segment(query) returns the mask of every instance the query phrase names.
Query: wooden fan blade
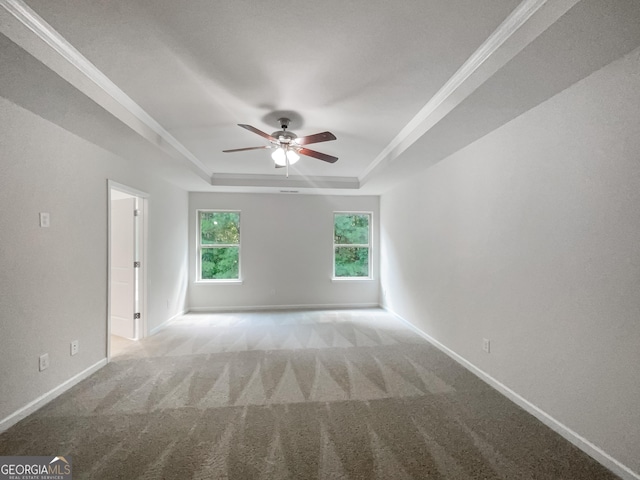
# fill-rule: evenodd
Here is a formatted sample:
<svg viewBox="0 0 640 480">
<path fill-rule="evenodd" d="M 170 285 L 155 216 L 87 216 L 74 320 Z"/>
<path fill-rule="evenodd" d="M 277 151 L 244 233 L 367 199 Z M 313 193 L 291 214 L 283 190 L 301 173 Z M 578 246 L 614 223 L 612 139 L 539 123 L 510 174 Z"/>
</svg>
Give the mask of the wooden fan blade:
<svg viewBox="0 0 640 480">
<path fill-rule="evenodd" d="M 336 137 L 330 132 L 327 131 L 320 133 L 303 137 L 300 137 L 295 140 L 295 144 L 304 145 L 329 141 L 336 140 Z"/>
<path fill-rule="evenodd" d="M 315 158 L 330 163 L 334 163 L 339 159 L 333 156 L 322 153 L 312 150 L 305 148 L 295 149 L 299 154 Z"/>
<path fill-rule="evenodd" d="M 278 140 L 266 133 L 250 125 L 243 124 L 239 124 L 237 125 L 247 130 L 257 134 L 273 142 L 278 142 Z"/>
<path fill-rule="evenodd" d="M 237 149 L 223 150 L 223 153 L 237 152 L 242 151 L 254 150 L 259 149 L 266 149 L 273 148 L 270 146 L 260 146 L 258 147 L 251 147 L 241 148 Z"/>
</svg>

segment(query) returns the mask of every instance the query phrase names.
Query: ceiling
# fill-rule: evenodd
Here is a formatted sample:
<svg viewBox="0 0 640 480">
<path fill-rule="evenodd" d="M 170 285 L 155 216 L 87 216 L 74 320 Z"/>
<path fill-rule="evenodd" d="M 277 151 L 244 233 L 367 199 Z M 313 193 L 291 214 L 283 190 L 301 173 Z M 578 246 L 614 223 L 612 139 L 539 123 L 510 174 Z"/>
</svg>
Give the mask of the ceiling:
<svg viewBox="0 0 640 480">
<path fill-rule="evenodd" d="M 102 0 L 0 0 L 0 59 L 6 67 L 0 75 L 0 95 L 122 156 L 150 157 L 161 174 L 188 191 L 299 191 L 303 193 L 379 194 L 419 170 L 432 165 L 640 45 L 640 2 L 633 0 L 401 0 L 304 1 L 292 3 L 279 0 L 248 1 Z M 267 145 L 264 139 L 236 125 L 249 124 L 268 133 L 278 130 L 278 117 L 291 117 L 290 129 L 300 136 L 330 130 L 338 140 L 308 147 L 340 158 L 334 165 L 303 156 L 286 178 L 284 169 L 275 169 L 267 149 L 225 154 L 224 149 Z"/>
</svg>

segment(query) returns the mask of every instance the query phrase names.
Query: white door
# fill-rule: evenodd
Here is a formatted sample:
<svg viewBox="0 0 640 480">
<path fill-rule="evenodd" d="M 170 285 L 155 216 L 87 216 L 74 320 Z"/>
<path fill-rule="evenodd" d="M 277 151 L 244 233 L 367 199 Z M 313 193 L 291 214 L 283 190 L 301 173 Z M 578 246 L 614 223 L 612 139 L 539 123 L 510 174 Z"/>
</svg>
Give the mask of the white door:
<svg viewBox="0 0 640 480">
<path fill-rule="evenodd" d="M 111 204 L 111 333 L 126 338 L 137 339 L 137 323 L 135 319 L 136 308 L 136 270 L 134 266 L 136 245 L 135 236 L 136 232 L 135 215 L 136 199 L 132 197 L 119 199 L 112 199 Z"/>
</svg>

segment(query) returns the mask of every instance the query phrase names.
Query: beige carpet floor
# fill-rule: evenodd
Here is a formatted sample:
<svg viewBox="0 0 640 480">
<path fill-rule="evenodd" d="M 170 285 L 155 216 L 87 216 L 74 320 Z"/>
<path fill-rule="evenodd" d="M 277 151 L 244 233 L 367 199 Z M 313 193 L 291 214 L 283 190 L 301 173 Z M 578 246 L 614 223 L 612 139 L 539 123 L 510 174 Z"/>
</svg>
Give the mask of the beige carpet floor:
<svg viewBox="0 0 640 480">
<path fill-rule="evenodd" d="M 0 436 L 0 455 L 63 455 L 73 457 L 74 479 L 503 479 L 615 479 L 614 475 L 422 339 L 383 310 L 366 310 L 188 314 L 165 330 L 127 348 L 105 367 Z"/>
</svg>

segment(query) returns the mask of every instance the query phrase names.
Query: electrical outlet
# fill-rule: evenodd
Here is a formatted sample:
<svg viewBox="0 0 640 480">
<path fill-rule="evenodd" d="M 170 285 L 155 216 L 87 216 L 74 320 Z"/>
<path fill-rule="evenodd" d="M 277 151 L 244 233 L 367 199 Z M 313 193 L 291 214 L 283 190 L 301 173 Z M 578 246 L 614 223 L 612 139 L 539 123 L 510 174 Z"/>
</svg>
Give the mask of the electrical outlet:
<svg viewBox="0 0 640 480">
<path fill-rule="evenodd" d="M 71 342 L 70 347 L 70 355 L 72 355 L 72 356 L 77 354 L 79 350 L 79 340 L 75 340 Z"/>
<path fill-rule="evenodd" d="M 490 340 L 485 338 L 483 338 L 483 343 L 482 348 L 484 352 L 489 353 L 490 353 Z"/>
<path fill-rule="evenodd" d="M 48 354 L 45 353 L 39 357 L 39 370 L 42 371 L 48 368 L 49 366 L 49 358 Z"/>
</svg>

